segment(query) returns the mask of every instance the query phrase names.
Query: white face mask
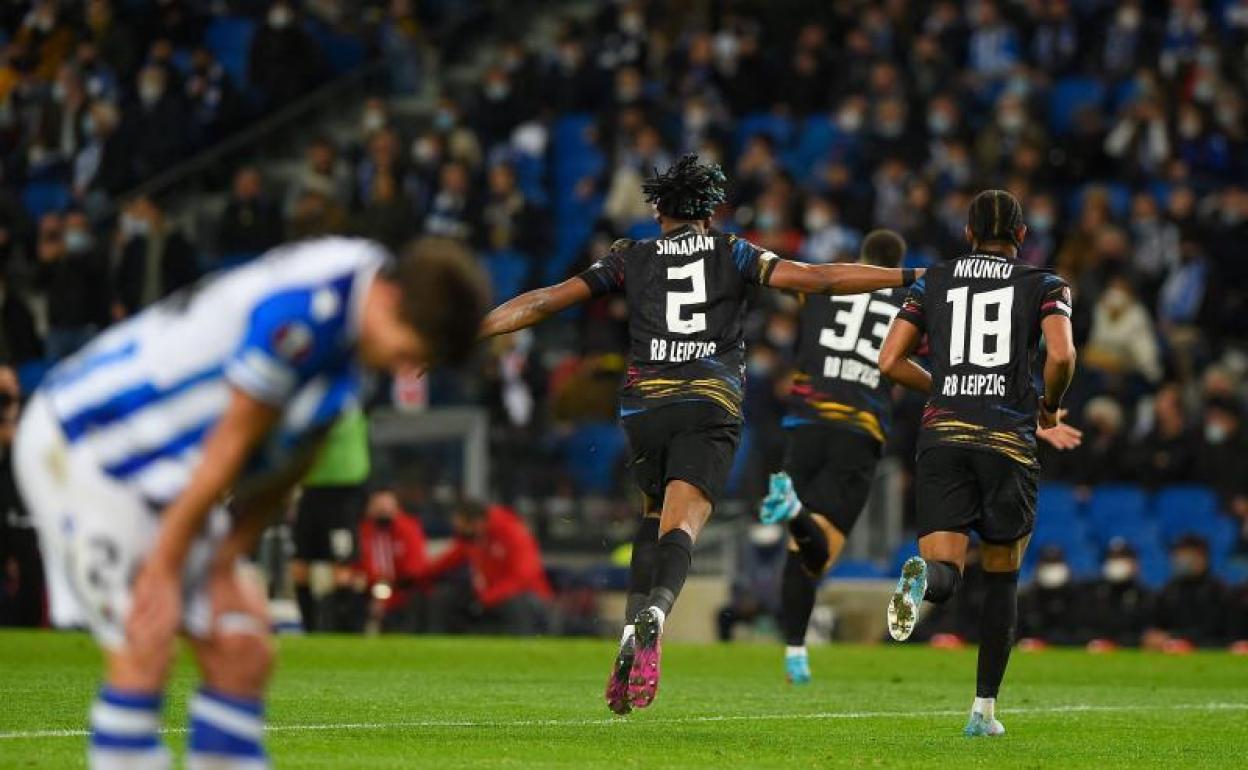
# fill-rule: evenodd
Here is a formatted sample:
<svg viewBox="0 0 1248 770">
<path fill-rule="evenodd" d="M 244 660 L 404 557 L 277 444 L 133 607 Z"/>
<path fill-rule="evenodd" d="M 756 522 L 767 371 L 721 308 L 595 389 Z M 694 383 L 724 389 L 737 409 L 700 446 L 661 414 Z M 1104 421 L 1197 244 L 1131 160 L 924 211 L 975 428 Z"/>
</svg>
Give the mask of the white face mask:
<svg viewBox="0 0 1248 770">
<path fill-rule="evenodd" d="M 293 14 L 290 9 L 284 6 L 279 6 L 271 9 L 268 15 L 268 22 L 270 26 L 276 29 L 283 29 L 289 26 L 293 20 Z"/>
<path fill-rule="evenodd" d="M 998 118 L 998 123 L 1003 130 L 1009 133 L 1017 133 L 1023 126 L 1025 121 L 1025 117 L 1021 112 L 1013 111 L 1008 111 L 1000 114 Z"/>
<path fill-rule="evenodd" d="M 1135 565 L 1133 559 L 1126 557 L 1114 557 L 1106 560 L 1103 565 L 1102 570 L 1102 575 L 1105 580 L 1111 583 L 1119 584 L 1129 581 L 1133 576 L 1135 572 Z"/>
<path fill-rule="evenodd" d="M 1228 437 L 1230 432 L 1223 423 L 1216 422 L 1206 422 L 1204 430 L 1204 434 L 1207 442 L 1213 445 L 1219 445 L 1225 442 Z"/>
<path fill-rule="evenodd" d="M 850 133 L 854 133 L 860 130 L 863 124 L 864 118 L 861 112 L 854 110 L 843 110 L 838 115 L 837 122 L 839 127 L 844 131 Z"/>
<path fill-rule="evenodd" d="M 1038 567 L 1036 571 L 1036 581 L 1041 588 L 1052 589 L 1063 587 L 1070 581 L 1070 569 L 1065 563 L 1046 563 Z"/>
<path fill-rule="evenodd" d="M 1105 308 L 1111 312 L 1119 312 L 1126 309 L 1130 305 L 1131 299 L 1130 294 L 1119 288 L 1110 288 L 1105 291 L 1101 300 Z"/>
<path fill-rule="evenodd" d="M 822 230 L 830 224 L 831 218 L 826 211 L 819 209 L 813 209 L 805 213 L 804 220 L 805 229 L 809 232 L 814 232 Z"/>
<path fill-rule="evenodd" d="M 361 127 L 365 133 L 371 133 L 381 129 L 385 126 L 386 119 L 383 112 L 376 110 L 369 110 L 364 112 L 361 121 Z"/>
</svg>

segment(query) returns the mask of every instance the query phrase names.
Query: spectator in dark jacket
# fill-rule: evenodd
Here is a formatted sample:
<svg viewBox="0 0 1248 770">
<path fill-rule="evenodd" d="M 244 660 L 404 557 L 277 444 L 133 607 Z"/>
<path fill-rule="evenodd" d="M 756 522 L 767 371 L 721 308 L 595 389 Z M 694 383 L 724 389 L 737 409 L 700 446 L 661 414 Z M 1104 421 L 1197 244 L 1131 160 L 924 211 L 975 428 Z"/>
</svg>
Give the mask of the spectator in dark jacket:
<svg viewBox="0 0 1248 770">
<path fill-rule="evenodd" d="M 1137 646 L 1153 615 L 1153 595 L 1140 581 L 1137 555 L 1132 547 L 1120 540 L 1111 543 L 1102 565 L 1100 578 L 1090 583 L 1080 594 L 1079 604 L 1082 608 L 1083 623 L 1091 642 L 1101 645 L 1111 644 L 1115 646 Z"/>
<path fill-rule="evenodd" d="M 1168 383 L 1158 390 L 1154 399 L 1153 428 L 1133 450 L 1129 466 L 1134 468 L 1141 482 L 1150 486 L 1186 482 L 1190 480 L 1197 447 L 1197 437 L 1189 427 L 1182 405 L 1180 388 L 1177 384 Z"/>
<path fill-rule="evenodd" d="M 5 275 L 0 272 L 0 354 L 0 359 L 18 365 L 40 358 L 43 354 L 43 345 L 36 328 L 33 313 L 23 297 L 17 292 L 11 291 Z"/>
<path fill-rule="evenodd" d="M 217 247 L 222 259 L 229 264 L 251 258 L 275 246 L 282 240 L 283 224 L 278 204 L 264 194 L 263 181 L 258 169 L 253 166 L 243 166 L 234 176 L 232 193 L 218 225 Z"/>
<path fill-rule="evenodd" d="M 1068 645 L 1082 642 L 1077 610 L 1082 593 L 1074 583 L 1072 572 L 1061 549 L 1054 546 L 1043 548 L 1036 565 L 1034 580 L 1019 594 L 1018 609 L 1018 634 L 1020 638 L 1056 645 Z"/>
<path fill-rule="evenodd" d="M 1196 468 L 1197 478 L 1217 490 L 1225 509 L 1232 512 L 1240 512 L 1248 508 L 1248 431 L 1244 427 L 1242 406 L 1234 397 L 1216 396 L 1209 399 L 1205 406 L 1203 429 Z"/>
<path fill-rule="evenodd" d="M 182 97 L 170 87 L 168 71 L 158 66 L 148 65 L 139 72 L 137 87 L 138 103 L 132 111 L 127 113 L 127 119 L 133 121 L 134 173 L 140 179 L 145 179 L 169 168 L 185 158 L 185 152 L 188 146 L 188 113 Z"/>
<path fill-rule="evenodd" d="M 38 626 L 43 621 L 44 575 L 35 530 L 19 494 L 12 471 L 11 450 L 20 410 L 20 385 L 12 368 L 0 364 L 0 577 L 0 626 Z"/>
<path fill-rule="evenodd" d="M 481 246 L 486 251 L 516 250 L 534 259 L 544 259 L 546 255 L 546 219 L 543 212 L 531 203 L 517 186 L 515 172 L 509 164 L 499 163 L 489 169 L 487 181 L 488 190 L 482 211 Z"/>
<path fill-rule="evenodd" d="M 64 216 L 54 213 L 45 214 L 40 220 L 37 252 L 36 285 L 45 294 L 48 326 L 46 352 L 49 359 L 57 361 L 75 352 L 92 336 L 106 317 L 103 306 L 106 295 L 99 289 L 107 284 L 104 263 L 94 244 L 94 238 L 85 214 L 75 211 Z"/>
<path fill-rule="evenodd" d="M 286 104 L 310 91 L 322 76 L 321 52 L 316 43 L 302 27 L 294 7 L 285 0 L 279 0 L 269 8 L 265 25 L 258 29 L 253 38 L 249 54 L 248 73 L 252 82 L 266 97 L 271 108 Z"/>
<path fill-rule="evenodd" d="M 1228 596 L 1225 586 L 1210 572 L 1208 543 L 1200 536 L 1190 535 L 1178 540 L 1171 552 L 1171 564 L 1173 576 L 1158 595 L 1150 630 L 1145 634 L 1144 645 L 1154 649 L 1169 649 L 1192 646 L 1199 647 L 1220 646 L 1226 642 L 1227 622 L 1229 617 Z"/>
<path fill-rule="evenodd" d="M 1041 445 L 1042 467 L 1050 477 L 1086 487 L 1108 482 L 1121 481 L 1129 477 L 1131 470 L 1127 461 L 1128 446 L 1122 407 L 1111 396 L 1098 396 L 1088 401 L 1083 410 L 1084 443 L 1071 452 L 1060 452 Z"/>
<path fill-rule="evenodd" d="M 121 218 L 121 253 L 114 277 L 114 301 L 112 312 L 114 320 L 120 320 L 136 313 L 154 302 L 195 281 L 199 274 L 196 256 L 188 240 L 167 220 L 159 206 L 150 198 L 140 197 L 129 204 Z"/>
<path fill-rule="evenodd" d="M 467 500 L 460 505 L 453 518 L 456 542 L 428 566 L 427 577 L 435 578 L 461 565 L 469 565 L 474 597 L 467 603 L 453 592 L 442 594 L 436 601 L 434 630 L 446 631 L 454 627 L 457 616 L 470 627 L 498 630 L 513 635 L 530 635 L 540 632 L 545 624 L 546 604 L 552 594 L 544 569 L 538 544 L 520 518 L 511 510 L 499 505 L 487 506 Z"/>
</svg>

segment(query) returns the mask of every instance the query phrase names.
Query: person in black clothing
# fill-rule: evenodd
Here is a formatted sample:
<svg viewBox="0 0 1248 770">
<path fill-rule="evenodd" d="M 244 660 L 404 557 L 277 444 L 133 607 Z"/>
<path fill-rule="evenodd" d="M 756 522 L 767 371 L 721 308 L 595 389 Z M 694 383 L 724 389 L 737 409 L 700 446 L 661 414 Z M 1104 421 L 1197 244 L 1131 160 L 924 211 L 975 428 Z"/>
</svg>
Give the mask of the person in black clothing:
<svg viewBox="0 0 1248 770">
<path fill-rule="evenodd" d="M 1153 594 L 1139 580 L 1139 564 L 1135 550 L 1121 539 L 1117 539 L 1110 544 L 1103 561 L 1100 578 L 1088 584 L 1081 594 L 1080 602 L 1083 625 L 1089 637 L 1088 642 L 1128 647 L 1138 646 L 1153 616 Z"/>
<path fill-rule="evenodd" d="M 259 170 L 253 166 L 244 166 L 236 172 L 233 182 L 233 189 L 218 225 L 217 248 L 223 259 L 230 261 L 253 257 L 277 245 L 282 240 L 284 227 L 278 204 L 264 194 L 263 181 Z"/>
<path fill-rule="evenodd" d="M 35 531 L 16 486 L 12 469 L 11 450 L 20 409 L 20 388 L 15 372 L 8 366 L 0 365 L 0 626 L 38 626 L 43 620 L 44 574 Z"/>
<path fill-rule="evenodd" d="M 915 271 L 854 264 L 812 265 L 791 262 L 735 236 L 707 230 L 709 219 L 726 198 L 726 178 L 719 166 L 698 164 L 697 155 L 688 155 L 642 185 L 645 199 L 654 205 L 662 236 L 649 241 L 617 241 L 608 254 L 582 274 L 556 285 L 527 292 L 495 308 L 483 322 L 482 337 L 518 331 L 596 296 L 622 292 L 628 300 L 632 358 L 620 400 L 622 421 L 631 443 L 633 473 L 647 505 L 634 542 L 625 630 L 607 686 L 607 705 L 618 714 L 651 705 L 658 687 L 661 631 L 690 570 L 693 544 L 726 484 L 741 432 L 745 351 L 743 326 L 748 292 L 757 285 L 811 294 L 852 294 L 901 286 L 914 280 Z"/>
<path fill-rule="evenodd" d="M 112 312 L 115 321 L 134 314 L 156 301 L 195 281 L 199 275 L 197 260 L 192 246 L 180 232 L 168 223 L 161 208 L 151 198 L 141 197 L 131 202 L 122 214 L 120 227 L 123 240 L 120 258 L 114 277 L 114 301 Z"/>
<path fill-rule="evenodd" d="M 106 270 L 99 252 L 95 249 L 94 238 L 85 214 L 76 210 L 63 216 L 55 213 L 46 214 L 40 221 L 37 248 L 36 286 L 45 293 L 48 319 L 46 354 L 54 362 L 73 353 L 85 343 L 105 320 L 106 315 L 103 301 L 107 295 L 99 289 L 106 284 Z"/>
<path fill-rule="evenodd" d="M 138 104 L 124 116 L 132 128 L 133 148 L 133 171 L 137 179 L 146 179 L 169 168 L 184 159 L 188 143 L 188 113 L 183 97 L 170 86 L 168 73 L 163 67 L 149 65 L 140 70 L 137 85 Z"/>
<path fill-rule="evenodd" d="M 928 396 L 918 443 L 916 489 L 919 556 L 907 561 L 887 609 L 889 631 L 895 640 L 905 640 L 913 631 L 923 599 L 939 604 L 952 596 L 958 588 L 972 529 L 979 534 L 987 588 L 981 626 L 976 693 L 965 735 L 973 737 L 1003 735 L 1005 729 L 995 717 L 995 701 L 1008 663 L 1017 619 L 1017 582 L 1022 559 L 1034 527 L 1038 477 L 1037 438 L 1064 450 L 1078 446 L 1082 434 L 1064 424 L 1061 403 L 1075 372 L 1070 286 L 1055 274 L 1017 261 L 1018 251 L 1027 233 L 1021 206 L 1010 192 L 986 189 L 971 200 L 965 232 L 972 253 L 934 266 L 912 287 L 885 340 L 879 356 L 879 368 L 889 379 Z M 1046 350 L 1042 389 L 1038 391 L 1032 365 L 1043 337 Z M 909 358 L 927 334 L 931 372 Z"/>
<path fill-rule="evenodd" d="M 1047 478 L 1069 482 L 1082 487 L 1090 487 L 1101 483 L 1122 481 L 1131 477 L 1132 471 L 1127 460 L 1129 452 L 1122 407 L 1112 396 L 1098 396 L 1088 401 L 1083 410 L 1083 423 L 1084 439 L 1081 446 L 1068 452 L 1060 452 L 1047 446 L 1041 447 L 1041 462 Z"/>
<path fill-rule="evenodd" d="M 1171 645 L 1190 645 L 1198 647 L 1212 647 L 1226 644 L 1230 616 L 1227 590 L 1224 584 L 1210 573 L 1208 543 L 1199 536 L 1189 535 L 1180 539 L 1171 550 L 1172 578 L 1158 594 L 1150 627 L 1144 636 L 1143 645 L 1153 649 L 1164 649 Z"/>
<path fill-rule="evenodd" d="M 784 564 L 781 597 L 786 677 L 792 684 L 807 684 L 811 677 L 805 639 L 820 580 L 834 566 L 855 523 L 865 507 L 892 418 L 891 384 L 881 377 L 877 365 L 880 344 L 904 297 L 898 289 L 846 297 L 802 296 L 801 331 L 797 347 L 797 368 L 783 424 L 788 435 L 783 472 L 771 477 L 769 491 L 760 508 L 760 518 L 766 523 L 785 522 L 790 536 L 788 558 Z M 905 254 L 906 242 L 893 230 L 875 230 L 864 238 L 859 258 L 861 263 L 891 267 L 899 265 Z M 752 420 L 759 422 L 759 414 L 751 412 Z"/>
<path fill-rule="evenodd" d="M 1142 441 L 1132 448 L 1127 466 L 1133 468 L 1142 484 L 1152 486 L 1187 482 L 1191 479 L 1199 441 L 1190 427 L 1183 409 L 1181 388 L 1177 383 L 1168 383 L 1159 388 L 1154 398 L 1154 420 L 1152 428 Z"/>
<path fill-rule="evenodd" d="M 1050 545 L 1042 550 L 1037 562 L 1033 584 L 1020 593 L 1018 600 L 1018 636 L 1022 639 L 1029 639 L 1053 645 L 1070 645 L 1082 642 L 1077 610 L 1081 598 L 1072 577 L 1071 569 L 1061 549 Z"/>
<path fill-rule="evenodd" d="M 1217 490 L 1225 510 L 1241 516 L 1248 510 L 1248 431 L 1244 430 L 1243 407 L 1234 397 L 1218 396 L 1209 399 L 1205 406 L 1203 435 L 1197 454 L 1196 474 L 1198 479 Z"/>
<path fill-rule="evenodd" d="M 43 353 L 43 342 L 38 334 L 33 314 L 24 297 L 18 292 L 13 290 L 5 274 L 0 271 L 0 355 L 16 366 L 41 357 Z"/>
<path fill-rule="evenodd" d="M 315 40 L 301 27 L 295 8 L 286 0 L 279 0 L 270 7 L 265 24 L 256 31 L 249 50 L 248 73 L 253 85 L 266 97 L 269 108 L 280 107 L 307 93 L 316 85 L 323 72 L 321 51 Z"/>
</svg>

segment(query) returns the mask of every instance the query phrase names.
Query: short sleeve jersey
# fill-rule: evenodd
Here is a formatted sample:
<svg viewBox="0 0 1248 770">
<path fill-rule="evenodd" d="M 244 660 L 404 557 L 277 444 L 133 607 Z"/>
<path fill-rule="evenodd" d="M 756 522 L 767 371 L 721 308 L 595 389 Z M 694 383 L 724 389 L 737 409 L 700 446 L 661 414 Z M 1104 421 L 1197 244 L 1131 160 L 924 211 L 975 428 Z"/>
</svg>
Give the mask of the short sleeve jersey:
<svg viewBox="0 0 1248 770">
<path fill-rule="evenodd" d="M 937 445 L 953 445 L 999 452 L 1021 464 L 1037 466 L 1035 436 L 1038 396 L 1033 365 L 1041 338 L 1041 320 L 1051 315 L 1071 316 L 1071 296 L 1068 284 L 1050 271 L 1037 268 L 1001 256 L 980 253 L 936 265 L 912 286 L 898 315 L 928 335 L 933 388 L 924 413 L 918 451 Z"/>
<path fill-rule="evenodd" d="M 778 257 L 736 236 L 714 232 L 704 233 L 690 226 L 675 228 L 658 239 L 633 242 L 615 249 L 580 275 L 595 296 L 623 291 L 629 308 L 630 364 L 621 395 L 621 412 L 625 415 L 679 401 L 710 401 L 740 420 L 744 379 L 744 349 L 743 326 L 748 286 L 765 285 Z"/>
<path fill-rule="evenodd" d="M 891 423 L 892 404 L 889 392 L 891 384 L 881 376 L 878 366 L 880 349 L 892 321 L 900 307 L 905 292 L 899 289 L 888 289 L 870 293 L 841 296 L 807 295 L 803 297 L 797 353 L 797 369 L 791 391 L 785 425 L 827 424 L 865 433 L 883 444 Z"/>
</svg>

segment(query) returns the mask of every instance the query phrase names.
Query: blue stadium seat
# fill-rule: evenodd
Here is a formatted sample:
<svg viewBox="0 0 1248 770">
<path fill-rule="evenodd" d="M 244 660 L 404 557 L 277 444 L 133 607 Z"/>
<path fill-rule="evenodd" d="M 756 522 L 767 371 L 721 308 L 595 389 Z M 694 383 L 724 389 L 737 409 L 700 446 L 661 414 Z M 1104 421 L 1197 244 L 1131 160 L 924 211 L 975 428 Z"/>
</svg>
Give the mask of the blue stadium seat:
<svg viewBox="0 0 1248 770">
<path fill-rule="evenodd" d="M 893 554 L 890 569 L 890 575 L 896 576 L 900 575 L 901 569 L 905 561 L 919 553 L 917 543 L 912 539 L 908 538 L 896 548 Z"/>
<path fill-rule="evenodd" d="M 1087 527 L 1083 520 L 1073 516 L 1064 518 L 1059 515 L 1038 513 L 1030 549 L 1036 549 L 1050 545 L 1059 546 L 1064 552 L 1086 547 L 1089 541 Z"/>
<path fill-rule="evenodd" d="M 497 304 L 513 298 L 523 290 L 528 277 L 529 261 L 522 253 L 510 250 L 490 252 L 482 257 L 491 280 L 492 300 Z"/>
<path fill-rule="evenodd" d="M 1153 509 L 1156 516 L 1162 521 L 1170 514 L 1197 515 L 1216 513 L 1219 508 L 1217 495 L 1210 487 L 1194 485 L 1177 485 L 1164 488 L 1155 494 L 1153 501 Z"/>
<path fill-rule="evenodd" d="M 251 41 L 256 29 L 256 22 L 244 16 L 218 16 L 211 21 L 206 30 L 204 42 L 237 86 L 244 89 L 248 83 L 247 72 Z"/>
<path fill-rule="evenodd" d="M 22 201 L 27 211 L 31 217 L 37 219 L 47 213 L 63 210 L 68 207 L 72 199 L 69 185 L 61 182 L 51 181 L 37 181 L 28 183 L 22 190 Z"/>
<path fill-rule="evenodd" d="M 1104 521 L 1124 519 L 1129 520 L 1137 519 L 1142 520 L 1149 514 L 1148 497 L 1144 490 L 1138 486 L 1130 485 L 1109 484 L 1096 487 L 1093 491 L 1088 504 L 1088 518 L 1095 527 Z"/>
<path fill-rule="evenodd" d="M 1164 553 L 1140 554 L 1139 561 L 1139 574 L 1141 582 L 1150 588 L 1157 589 L 1164 585 L 1169 578 L 1170 572 L 1168 559 Z"/>
<path fill-rule="evenodd" d="M 579 427 L 563 441 L 563 457 L 579 493 L 604 495 L 612 492 L 615 484 L 617 466 L 626 452 L 627 442 L 622 430 L 615 422 L 587 424 Z"/>
<path fill-rule="evenodd" d="M 1075 115 L 1082 109 L 1088 107 L 1102 107 L 1106 97 L 1106 89 L 1104 83 L 1099 79 L 1087 77 L 1067 77 L 1056 82 L 1049 95 L 1048 114 L 1049 127 L 1057 134 L 1068 134 L 1072 128 Z"/>
<path fill-rule="evenodd" d="M 364 43 L 359 39 L 350 36 L 337 34 L 320 20 L 311 20 L 305 25 L 305 29 L 321 48 L 331 71 L 335 74 L 341 74 L 354 70 L 364 62 L 366 52 Z"/>
<path fill-rule="evenodd" d="M 1073 485 L 1049 482 L 1041 484 L 1038 491 L 1037 510 L 1038 518 L 1051 517 L 1063 521 L 1080 517 L 1082 509 L 1082 503 L 1078 498 Z"/>
<path fill-rule="evenodd" d="M 793 142 L 795 134 L 794 123 L 789 117 L 772 113 L 757 113 L 742 117 L 738 122 L 736 136 L 738 149 L 742 149 L 748 140 L 757 135 L 766 135 L 772 139 L 778 152 L 783 150 Z"/>
</svg>

